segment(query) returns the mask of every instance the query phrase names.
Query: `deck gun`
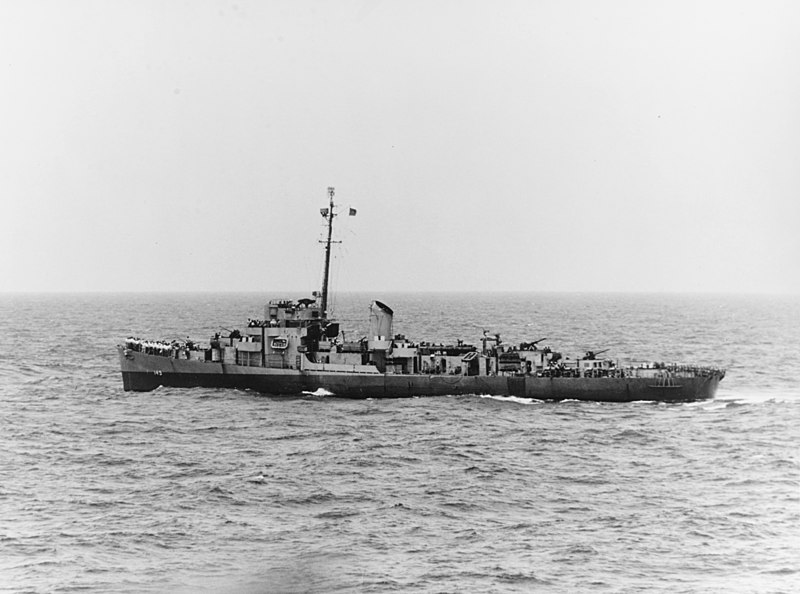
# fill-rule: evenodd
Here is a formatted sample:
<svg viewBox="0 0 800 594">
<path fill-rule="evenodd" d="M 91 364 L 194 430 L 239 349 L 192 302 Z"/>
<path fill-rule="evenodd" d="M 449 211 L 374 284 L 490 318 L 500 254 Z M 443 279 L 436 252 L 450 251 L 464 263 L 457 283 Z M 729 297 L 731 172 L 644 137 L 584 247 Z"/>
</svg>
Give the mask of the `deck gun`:
<svg viewBox="0 0 800 594">
<path fill-rule="evenodd" d="M 546 337 L 530 342 L 524 342 L 520 344 L 520 350 L 538 350 L 536 345 L 540 342 L 548 339 Z"/>
</svg>

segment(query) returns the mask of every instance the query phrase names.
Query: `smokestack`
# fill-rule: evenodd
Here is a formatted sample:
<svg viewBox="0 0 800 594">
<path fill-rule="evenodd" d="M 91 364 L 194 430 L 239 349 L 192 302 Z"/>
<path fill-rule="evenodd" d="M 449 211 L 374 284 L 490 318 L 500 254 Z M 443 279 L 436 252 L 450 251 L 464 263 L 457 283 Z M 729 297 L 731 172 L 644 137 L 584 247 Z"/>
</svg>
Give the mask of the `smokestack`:
<svg viewBox="0 0 800 594">
<path fill-rule="evenodd" d="M 393 335 L 392 330 L 393 310 L 381 302 L 376 300 L 370 306 L 370 338 L 380 340 L 391 340 Z"/>
</svg>

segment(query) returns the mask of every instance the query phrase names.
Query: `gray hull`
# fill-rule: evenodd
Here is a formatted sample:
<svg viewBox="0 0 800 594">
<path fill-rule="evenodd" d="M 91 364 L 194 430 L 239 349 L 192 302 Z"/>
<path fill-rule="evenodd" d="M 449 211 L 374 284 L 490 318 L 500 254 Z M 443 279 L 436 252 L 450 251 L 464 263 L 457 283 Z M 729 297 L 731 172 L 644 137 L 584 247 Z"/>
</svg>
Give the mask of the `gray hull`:
<svg viewBox="0 0 800 594">
<path fill-rule="evenodd" d="M 700 376 L 675 378 L 674 385 L 659 386 L 650 378 L 582 378 L 519 376 L 465 376 L 451 375 L 326 373 L 256 367 L 177 359 L 131 351 L 120 347 L 119 352 L 124 390 L 129 391 L 150 391 L 160 386 L 247 389 L 271 395 L 296 395 L 321 389 L 343 398 L 393 398 L 477 394 L 483 394 L 553 400 L 569 399 L 612 402 L 649 401 L 687 401 L 713 398 L 724 373 L 716 372 Z"/>
</svg>

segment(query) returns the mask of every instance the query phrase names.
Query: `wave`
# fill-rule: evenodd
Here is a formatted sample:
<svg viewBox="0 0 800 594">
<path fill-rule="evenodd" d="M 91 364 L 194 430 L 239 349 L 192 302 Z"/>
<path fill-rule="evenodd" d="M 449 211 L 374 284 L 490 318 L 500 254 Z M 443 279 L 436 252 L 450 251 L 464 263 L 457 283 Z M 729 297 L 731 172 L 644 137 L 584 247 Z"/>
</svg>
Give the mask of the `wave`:
<svg viewBox="0 0 800 594">
<path fill-rule="evenodd" d="M 501 582 L 512 584 L 517 584 L 521 585 L 525 584 L 530 585 L 536 584 L 549 585 L 554 582 L 538 576 L 532 573 L 507 572 L 505 573 L 500 573 L 496 575 L 496 579 Z"/>
<path fill-rule="evenodd" d="M 294 397 L 259 398 L 255 393 L 213 388 L 162 388 L 150 393 L 123 392 L 113 347 L 127 331 L 124 324 L 175 332 L 196 323 L 200 338 L 207 322 L 234 323 L 262 307 L 261 297 L 226 296 L 216 299 L 190 297 L 151 299 L 64 300 L 73 317 L 51 316 L 56 300 L 36 307 L 23 335 L 6 334 L 15 353 L 0 353 L 0 448 L 9 479 L 0 488 L 5 520 L 3 586 L 22 591 L 73 590 L 132 591 L 498 591 L 618 589 L 680 583 L 687 589 L 705 585 L 712 574 L 721 589 L 759 588 L 787 592 L 798 574 L 793 523 L 798 503 L 796 431 L 800 418 L 800 386 L 789 374 L 799 344 L 796 307 L 776 325 L 772 309 L 681 300 L 537 296 L 536 300 L 492 296 L 489 301 L 443 296 L 424 319 L 400 303 L 402 331 L 415 338 L 434 338 L 420 320 L 441 316 L 437 329 L 444 335 L 465 318 L 491 312 L 510 343 L 520 315 L 535 315 L 567 354 L 596 338 L 648 356 L 716 362 L 730 370 L 713 400 L 671 404 L 558 402 L 482 394 L 358 403 L 318 390 Z M 57 336 L 85 336 L 89 327 L 92 336 L 60 350 L 44 349 Z M 736 550 L 736 563 L 726 565 L 719 552 Z M 632 547 L 649 554 L 630 563 Z M 676 545 L 691 564 L 676 564 Z M 250 590 L 234 587 L 242 578 L 252 585 Z M 79 568 L 108 571 L 99 577 Z"/>
<path fill-rule="evenodd" d="M 785 404 L 800 404 L 800 392 L 773 391 L 753 392 L 738 392 L 734 394 L 727 395 L 723 398 L 716 398 L 715 401 L 721 401 L 739 404 L 768 404 L 772 403 Z"/>
<path fill-rule="evenodd" d="M 800 405 L 800 397 L 792 394 L 749 393 L 708 400 L 681 403 L 681 407 L 692 409 L 699 409 L 709 411 L 744 408 L 755 406 L 755 407 L 778 405 Z"/>
<path fill-rule="evenodd" d="M 315 518 L 320 519 L 340 519 L 355 516 L 361 515 L 361 512 L 357 511 L 349 510 L 329 510 L 331 511 L 322 512 L 315 515 Z"/>
</svg>

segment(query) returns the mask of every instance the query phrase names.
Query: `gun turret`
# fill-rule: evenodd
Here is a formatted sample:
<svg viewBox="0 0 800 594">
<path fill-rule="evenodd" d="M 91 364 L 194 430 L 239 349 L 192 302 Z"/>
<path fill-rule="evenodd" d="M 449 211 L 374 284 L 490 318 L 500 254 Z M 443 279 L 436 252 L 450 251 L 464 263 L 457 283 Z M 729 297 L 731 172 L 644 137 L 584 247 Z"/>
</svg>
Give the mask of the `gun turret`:
<svg viewBox="0 0 800 594">
<path fill-rule="evenodd" d="M 583 356 L 583 360 L 592 360 L 596 359 L 597 356 L 602 354 L 606 352 L 611 349 L 604 349 L 596 352 L 594 351 L 587 351 L 584 357 Z"/>
<path fill-rule="evenodd" d="M 537 350 L 537 349 L 536 345 L 540 342 L 541 342 L 548 339 L 546 338 L 542 338 L 531 342 L 524 342 L 520 344 L 520 349 L 523 350 Z"/>
</svg>

